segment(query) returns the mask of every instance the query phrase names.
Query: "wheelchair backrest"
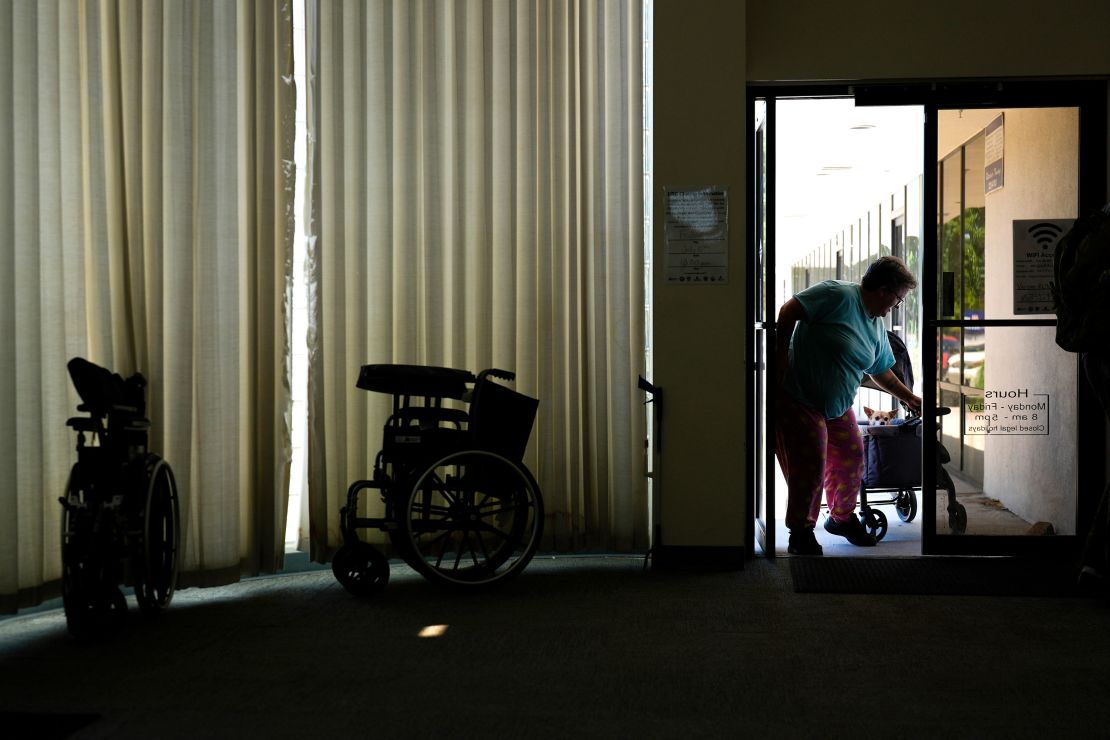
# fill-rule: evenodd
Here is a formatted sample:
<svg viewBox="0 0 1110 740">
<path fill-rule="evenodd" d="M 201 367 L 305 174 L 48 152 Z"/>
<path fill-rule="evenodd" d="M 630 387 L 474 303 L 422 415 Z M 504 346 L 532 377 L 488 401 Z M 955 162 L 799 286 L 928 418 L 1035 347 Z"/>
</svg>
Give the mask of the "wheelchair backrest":
<svg viewBox="0 0 1110 740">
<path fill-rule="evenodd" d="M 145 378 L 137 373 L 125 380 L 121 376 L 80 357 L 71 359 L 66 365 L 73 383 L 87 411 L 94 416 L 106 416 L 112 414 L 118 414 L 128 418 L 142 418 L 145 414 Z"/>
<path fill-rule="evenodd" d="M 539 401 L 490 380 L 484 378 L 475 384 L 470 410 L 469 429 L 473 443 L 476 447 L 498 453 L 511 460 L 518 462 L 522 460 L 531 434 Z"/>
</svg>

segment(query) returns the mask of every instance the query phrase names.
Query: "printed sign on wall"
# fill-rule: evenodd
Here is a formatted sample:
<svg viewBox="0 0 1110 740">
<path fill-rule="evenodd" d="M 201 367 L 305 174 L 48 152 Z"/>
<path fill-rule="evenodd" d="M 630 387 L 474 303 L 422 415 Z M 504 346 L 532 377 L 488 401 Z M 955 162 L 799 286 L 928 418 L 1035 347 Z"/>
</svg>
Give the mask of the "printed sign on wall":
<svg viewBox="0 0 1110 740">
<path fill-rule="evenodd" d="M 985 148 L 984 157 L 984 179 L 985 193 L 990 193 L 1003 187 L 1004 183 L 1004 114 L 1000 114 L 984 130 L 984 144 Z"/>
<path fill-rule="evenodd" d="M 667 189 L 665 205 L 665 279 L 667 283 L 694 284 L 726 284 L 728 279 L 728 188 L 710 186 L 698 189 L 678 190 Z"/>
<path fill-rule="evenodd" d="M 1042 314 L 1053 314 L 1055 310 L 1049 283 L 1053 280 L 1053 261 L 1056 244 L 1064 233 L 1071 228 L 1075 219 L 1029 219 L 1013 221 L 1013 313 L 1017 315 Z"/>
</svg>

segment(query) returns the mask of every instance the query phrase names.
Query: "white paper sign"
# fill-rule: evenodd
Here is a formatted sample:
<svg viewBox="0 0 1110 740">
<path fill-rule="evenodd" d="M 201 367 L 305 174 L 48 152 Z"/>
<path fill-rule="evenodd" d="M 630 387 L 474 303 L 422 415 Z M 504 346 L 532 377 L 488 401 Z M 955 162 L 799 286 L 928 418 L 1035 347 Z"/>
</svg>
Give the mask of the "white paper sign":
<svg viewBox="0 0 1110 740">
<path fill-rule="evenodd" d="M 665 279 L 667 283 L 690 284 L 726 284 L 728 279 L 728 195 L 726 187 L 712 187 L 678 190 L 667 189 L 665 217 Z"/>
</svg>

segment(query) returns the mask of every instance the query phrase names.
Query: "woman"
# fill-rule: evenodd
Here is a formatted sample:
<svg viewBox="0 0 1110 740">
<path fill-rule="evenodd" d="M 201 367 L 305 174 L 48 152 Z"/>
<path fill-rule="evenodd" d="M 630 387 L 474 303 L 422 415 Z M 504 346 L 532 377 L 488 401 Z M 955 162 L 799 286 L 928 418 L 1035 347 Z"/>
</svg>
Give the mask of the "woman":
<svg viewBox="0 0 1110 740">
<path fill-rule="evenodd" d="M 900 259 L 887 256 L 872 263 L 859 284 L 831 279 L 807 288 L 786 302 L 779 313 L 777 326 L 778 394 L 776 453 L 788 486 L 787 526 L 790 531 L 788 551 L 792 554 L 818 556 L 824 553 L 814 534 L 823 489 L 830 509 L 824 528 L 858 546 L 873 546 L 877 543 L 854 514 L 863 469 L 863 443 L 852 405 L 863 377 L 868 374 L 879 387 L 906 403 L 916 413 L 920 413 L 921 399 L 903 384 L 891 370 L 895 361 L 886 334 L 883 318 L 917 286 L 916 279 Z"/>
</svg>

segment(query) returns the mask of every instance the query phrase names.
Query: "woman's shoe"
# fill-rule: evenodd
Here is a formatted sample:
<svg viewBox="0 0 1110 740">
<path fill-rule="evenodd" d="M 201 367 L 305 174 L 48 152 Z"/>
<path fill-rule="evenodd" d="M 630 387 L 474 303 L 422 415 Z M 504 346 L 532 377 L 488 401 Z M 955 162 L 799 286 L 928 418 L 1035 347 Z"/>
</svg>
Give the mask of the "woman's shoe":
<svg viewBox="0 0 1110 740">
<path fill-rule="evenodd" d="M 851 514 L 847 520 L 841 522 L 834 519 L 830 516 L 826 517 L 824 525 L 826 531 L 832 534 L 845 537 L 853 546 L 870 547 L 877 545 L 877 539 L 872 535 L 868 533 L 860 521 L 855 515 Z"/>
<path fill-rule="evenodd" d="M 789 538 L 788 552 L 793 555 L 808 556 L 823 556 L 823 547 L 817 542 L 814 531 L 811 527 L 796 531 L 791 531 Z"/>
</svg>

